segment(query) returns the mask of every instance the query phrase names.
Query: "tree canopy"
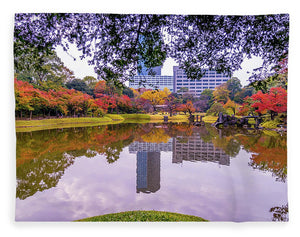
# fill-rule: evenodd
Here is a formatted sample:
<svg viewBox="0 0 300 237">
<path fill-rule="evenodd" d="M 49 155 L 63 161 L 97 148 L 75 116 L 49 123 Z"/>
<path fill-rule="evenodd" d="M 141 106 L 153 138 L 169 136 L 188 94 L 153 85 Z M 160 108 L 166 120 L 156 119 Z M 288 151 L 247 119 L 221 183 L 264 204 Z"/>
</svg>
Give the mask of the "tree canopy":
<svg viewBox="0 0 300 237">
<path fill-rule="evenodd" d="M 73 14 L 69 13 L 63 14 L 46 13 L 26 14 L 15 14 L 14 49 L 15 56 L 26 52 L 27 47 L 36 49 L 36 53 L 49 53 L 57 46 L 61 46 L 67 51 L 70 44 L 75 44 L 82 54 L 81 58 L 88 58 L 90 64 L 94 66 L 95 72 L 102 78 L 120 85 L 119 83 L 129 80 L 137 71 L 141 71 L 141 63 L 149 69 L 162 65 L 167 57 L 172 57 L 185 71 L 188 77 L 192 79 L 200 79 L 205 73 L 202 68 L 210 69 L 229 74 L 241 68 L 241 64 L 245 58 L 250 58 L 257 55 L 263 59 L 263 66 L 257 69 L 252 77 L 252 81 L 263 79 L 262 74 L 268 66 L 279 63 L 282 59 L 287 59 L 289 39 L 289 14 L 232 16 L 218 15 L 171 15 L 141 14 L 87 14 L 79 13 Z"/>
</svg>

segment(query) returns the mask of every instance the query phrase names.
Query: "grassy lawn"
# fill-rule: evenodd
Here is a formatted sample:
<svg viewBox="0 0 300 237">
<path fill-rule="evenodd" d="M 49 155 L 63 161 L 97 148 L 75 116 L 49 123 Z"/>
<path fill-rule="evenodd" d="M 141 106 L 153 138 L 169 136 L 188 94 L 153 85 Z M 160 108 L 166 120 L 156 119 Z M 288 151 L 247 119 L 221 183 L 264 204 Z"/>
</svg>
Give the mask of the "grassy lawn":
<svg viewBox="0 0 300 237">
<path fill-rule="evenodd" d="M 110 124 L 117 123 L 109 117 L 105 116 L 106 117 L 99 117 L 101 118 L 96 117 L 76 118 L 67 118 L 53 119 L 31 120 L 16 120 L 16 131 L 19 132 L 24 132 L 40 130 L 51 129 L 60 128 L 77 127 L 92 126 Z"/>
<path fill-rule="evenodd" d="M 125 118 L 118 114 L 106 114 L 105 117 L 111 118 L 113 120 L 117 121 L 118 120 L 123 121 L 124 119 Z"/>
<path fill-rule="evenodd" d="M 148 116 L 150 116 L 150 120 L 153 122 L 160 122 L 164 120 L 164 116 L 168 116 L 168 121 L 175 122 L 188 122 L 188 115 L 180 114 L 175 115 L 171 117 L 171 116 L 168 115 L 170 114 L 156 114 L 152 115 L 152 114 Z"/>
<path fill-rule="evenodd" d="M 177 222 L 181 221 L 192 222 L 199 222 L 208 221 L 200 217 L 175 213 L 168 212 L 154 211 L 126 211 L 128 212 L 123 212 L 103 215 L 87 218 L 79 220 L 77 221 L 86 222 L 113 222 L 117 221 L 122 222 Z"/>
<path fill-rule="evenodd" d="M 215 116 L 209 115 L 207 116 L 205 116 L 201 119 L 206 123 L 215 123 L 217 121 L 218 117 L 219 116 Z"/>
<path fill-rule="evenodd" d="M 277 127 L 277 125 L 281 124 L 276 120 L 271 120 L 269 121 L 263 122 L 261 125 L 262 127 L 270 129 L 276 129 Z"/>
<path fill-rule="evenodd" d="M 128 120 L 128 119 L 143 120 L 150 120 L 150 115 L 148 114 L 124 114 L 120 115 L 125 119 Z"/>
<path fill-rule="evenodd" d="M 60 128 L 92 126 L 103 125 L 121 123 L 139 123 L 158 122 L 162 122 L 165 115 L 159 114 L 152 115 L 148 114 L 107 114 L 103 117 L 93 117 L 71 118 L 45 119 L 37 120 L 16 120 L 16 132 L 25 132 L 41 130 L 50 129 Z M 172 117 L 168 116 L 169 121 L 183 122 L 187 122 L 188 116 L 186 115 L 177 115 Z"/>
<path fill-rule="evenodd" d="M 111 124 L 124 123 L 147 123 L 151 122 L 156 123 L 160 123 L 164 121 L 164 116 L 168 116 L 168 122 L 188 122 L 189 114 L 178 114 L 171 117 L 167 114 L 158 113 L 156 114 L 107 114 L 103 117 L 93 117 L 71 118 L 48 119 L 34 120 L 16 120 L 16 132 L 26 132 L 40 130 L 62 128 L 77 127 L 94 126 Z M 217 121 L 218 116 L 210 116 L 212 115 L 205 116 L 204 113 L 195 113 L 194 115 L 200 115 L 204 117 L 202 118 L 205 123 L 213 123 Z M 261 124 L 262 127 L 270 129 L 277 127 L 278 121 L 268 121 Z M 255 124 L 255 119 L 251 118 L 249 120 L 249 124 Z M 236 116 L 237 118 L 240 116 Z"/>
</svg>

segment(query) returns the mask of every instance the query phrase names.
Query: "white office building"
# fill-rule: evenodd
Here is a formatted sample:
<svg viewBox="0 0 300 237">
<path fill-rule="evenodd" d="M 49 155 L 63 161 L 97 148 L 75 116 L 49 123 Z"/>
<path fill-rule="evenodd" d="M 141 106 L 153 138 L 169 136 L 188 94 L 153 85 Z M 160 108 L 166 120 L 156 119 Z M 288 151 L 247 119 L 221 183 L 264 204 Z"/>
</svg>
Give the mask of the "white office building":
<svg viewBox="0 0 300 237">
<path fill-rule="evenodd" d="M 129 82 L 129 87 L 135 89 L 141 88 L 154 89 L 158 89 L 163 90 L 166 86 L 172 93 L 173 91 L 173 76 L 169 76 L 157 75 L 154 76 L 150 75 L 138 75 L 134 76 L 132 81 Z"/>
<path fill-rule="evenodd" d="M 180 69 L 179 66 L 174 66 L 173 69 L 173 86 L 174 92 L 176 92 L 183 87 L 188 89 L 189 93 L 190 93 L 197 97 L 198 96 L 204 91 L 202 90 L 209 89 L 214 90 L 217 86 L 226 82 L 230 79 L 230 77 L 212 70 L 206 70 L 206 72 L 204 76 L 199 80 L 194 80 L 188 79 L 183 69 Z"/>
</svg>

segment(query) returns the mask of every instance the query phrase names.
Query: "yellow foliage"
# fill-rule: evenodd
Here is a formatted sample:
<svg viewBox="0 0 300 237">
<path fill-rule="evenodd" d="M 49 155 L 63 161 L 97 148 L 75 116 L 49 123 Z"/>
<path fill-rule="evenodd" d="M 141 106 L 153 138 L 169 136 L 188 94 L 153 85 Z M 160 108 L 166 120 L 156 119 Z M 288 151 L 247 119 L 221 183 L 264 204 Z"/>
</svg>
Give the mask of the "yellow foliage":
<svg viewBox="0 0 300 237">
<path fill-rule="evenodd" d="M 227 87 L 225 83 L 223 84 L 222 84 L 215 88 L 215 90 L 213 92 L 213 96 L 215 100 L 216 101 L 220 103 L 220 102 L 222 103 L 226 103 L 229 97 L 229 89 L 228 91 Z"/>
<path fill-rule="evenodd" d="M 161 105 L 165 103 L 165 99 L 171 94 L 170 90 L 168 88 L 164 88 L 164 90 L 157 90 L 145 91 L 141 96 L 141 98 L 148 100 L 149 100 L 152 105 Z"/>
<path fill-rule="evenodd" d="M 162 129 L 156 128 L 158 129 L 154 129 L 150 132 L 141 136 L 144 142 L 155 143 L 167 143 L 169 141 L 170 137 L 165 133 L 164 129 Z"/>
<path fill-rule="evenodd" d="M 223 107 L 226 109 L 231 109 L 234 115 L 235 115 L 235 114 L 239 107 L 242 107 L 236 103 L 229 98 L 228 99 L 226 103 Z"/>
</svg>

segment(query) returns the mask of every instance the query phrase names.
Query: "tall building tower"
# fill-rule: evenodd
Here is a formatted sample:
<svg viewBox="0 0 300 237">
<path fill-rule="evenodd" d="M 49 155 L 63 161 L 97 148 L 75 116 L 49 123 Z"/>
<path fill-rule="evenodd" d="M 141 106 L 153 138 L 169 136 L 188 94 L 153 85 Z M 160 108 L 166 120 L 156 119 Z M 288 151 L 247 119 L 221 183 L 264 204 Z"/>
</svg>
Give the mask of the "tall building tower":
<svg viewBox="0 0 300 237">
<path fill-rule="evenodd" d="M 172 93 L 173 91 L 173 76 L 171 76 L 161 75 L 161 66 L 150 69 L 150 71 L 141 63 L 142 67 L 142 71 L 137 75 L 133 77 L 131 81 L 129 81 L 129 87 L 135 89 L 141 88 L 152 89 L 158 89 L 163 90 L 164 88 L 168 88 Z"/>
<path fill-rule="evenodd" d="M 205 75 L 199 80 L 192 80 L 188 79 L 183 69 L 182 68 L 181 70 L 179 66 L 173 66 L 173 82 L 174 92 L 176 92 L 180 89 L 183 88 L 187 88 L 189 93 L 190 93 L 197 97 L 200 96 L 203 91 L 203 90 L 208 89 L 214 90 L 217 86 L 226 82 L 230 79 L 230 77 L 212 70 L 205 70 Z"/>
<path fill-rule="evenodd" d="M 159 190 L 160 188 L 160 152 L 156 152 L 138 151 L 137 154 L 137 171 L 136 169 L 137 177 L 136 192 L 139 193 L 139 192 L 148 193 L 153 193 Z"/>
<path fill-rule="evenodd" d="M 140 61 L 139 66 L 141 66 L 142 69 L 141 72 L 138 73 L 139 76 L 148 76 L 148 75 L 152 76 L 161 75 L 161 70 L 162 66 L 158 66 L 150 69 L 146 68 L 143 62 L 141 62 Z"/>
<path fill-rule="evenodd" d="M 219 165 L 223 165 L 230 166 L 230 156 L 225 153 L 222 149 L 216 148 L 212 142 L 204 142 L 201 138 L 200 133 L 194 130 L 193 134 L 187 138 L 188 139 L 183 142 L 182 143 L 183 137 L 178 136 L 173 138 L 173 146 L 172 163 L 182 163 L 184 159 L 186 161 L 198 161 L 218 163 Z"/>
<path fill-rule="evenodd" d="M 129 82 L 129 87 L 135 89 L 143 88 L 150 89 L 157 89 L 162 90 L 166 87 L 167 88 L 172 92 L 173 92 L 173 76 L 171 76 L 161 75 L 161 72 L 162 66 L 158 66 L 150 69 L 146 67 L 141 57 L 137 66 L 141 67 L 141 71 L 136 74 Z M 144 36 L 140 36 L 139 40 L 142 44 L 144 40 Z"/>
</svg>

